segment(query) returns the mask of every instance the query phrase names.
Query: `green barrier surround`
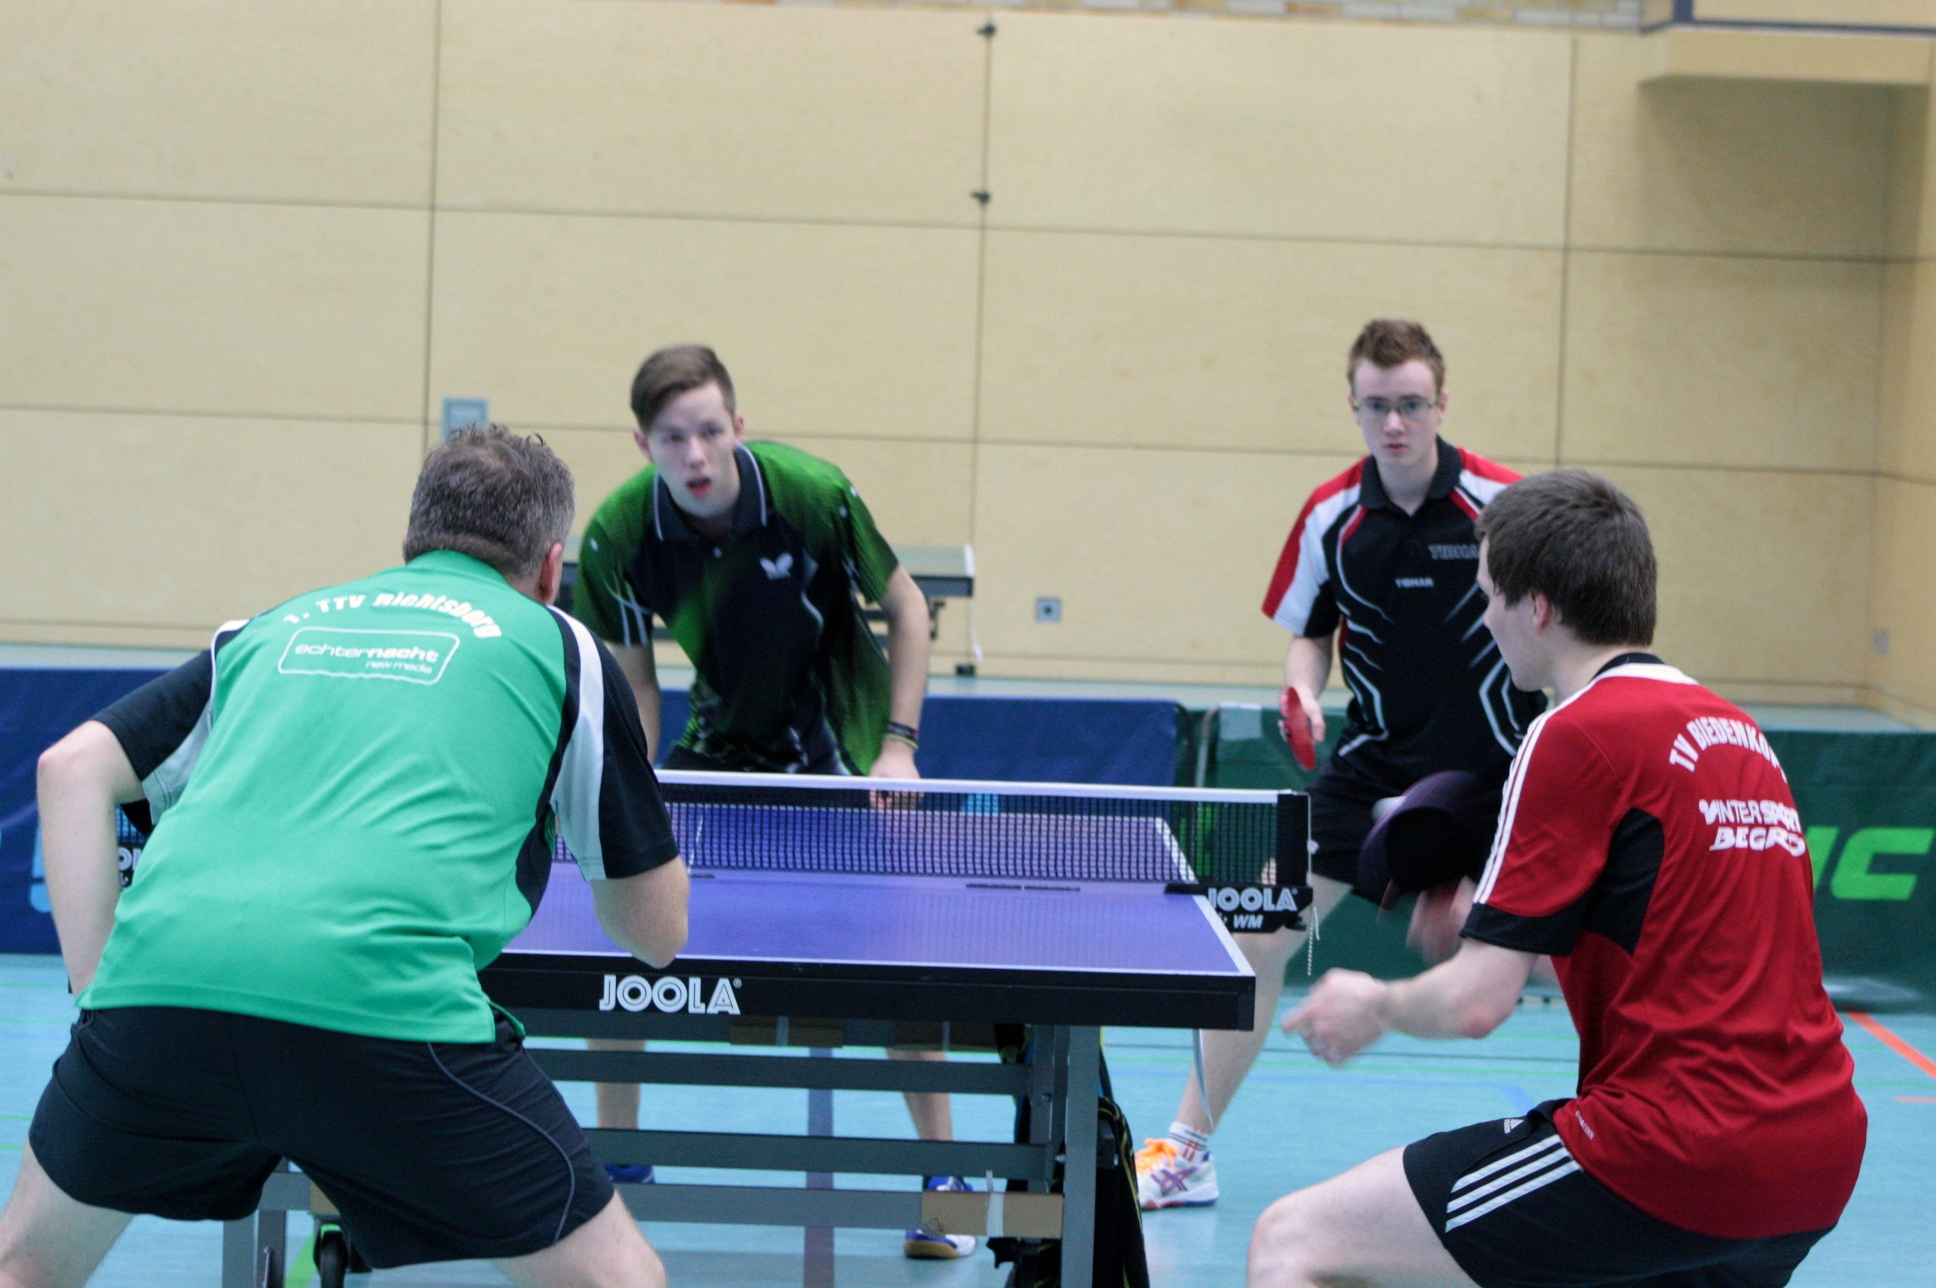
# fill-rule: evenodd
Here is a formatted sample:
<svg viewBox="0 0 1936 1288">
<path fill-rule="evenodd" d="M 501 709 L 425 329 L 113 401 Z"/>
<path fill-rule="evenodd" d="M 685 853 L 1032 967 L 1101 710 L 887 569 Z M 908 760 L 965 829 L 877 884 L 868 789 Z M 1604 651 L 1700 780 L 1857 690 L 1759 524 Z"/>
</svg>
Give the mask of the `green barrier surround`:
<svg viewBox="0 0 1936 1288">
<path fill-rule="evenodd" d="M 1927 1007 L 1936 996 L 1936 767 L 1936 733 L 1779 730 L 1765 731 L 1784 767 L 1804 824 L 1815 873 L 1815 916 L 1831 990 L 1845 1005 Z M 1217 709 L 1189 712 L 1179 725 L 1178 781 L 1237 788 L 1300 789 L 1314 776 L 1296 766 L 1278 728 L 1275 711 L 1227 703 Z M 1362 899 L 1349 899 L 1324 923 L 1313 956 L 1316 971 L 1339 965 L 1391 979 L 1416 973 L 1423 964 L 1404 944 L 1408 905 L 1381 914 Z M 1302 953 L 1292 967 L 1293 980 L 1305 971 Z M 1336 729 L 1343 713 L 1326 713 Z"/>
</svg>

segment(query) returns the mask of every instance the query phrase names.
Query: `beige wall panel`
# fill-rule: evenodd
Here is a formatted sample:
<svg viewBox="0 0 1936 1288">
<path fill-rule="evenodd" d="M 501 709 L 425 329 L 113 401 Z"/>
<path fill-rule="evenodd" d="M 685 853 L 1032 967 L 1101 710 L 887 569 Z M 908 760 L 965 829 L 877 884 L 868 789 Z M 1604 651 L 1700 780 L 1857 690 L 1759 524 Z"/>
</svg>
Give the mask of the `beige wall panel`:
<svg viewBox="0 0 1936 1288">
<path fill-rule="evenodd" d="M 965 544 L 970 541 L 972 449 L 968 443 L 788 436 L 779 440 L 839 465 L 863 497 L 881 531 L 891 544 Z M 618 430 L 547 430 L 543 436 L 572 468 L 577 484 L 576 530 L 581 531 L 603 499 L 646 464 L 629 432 Z"/>
<path fill-rule="evenodd" d="M 1931 254 L 1931 242 L 1936 241 L 1936 212 L 1927 209 L 1936 202 L 1936 186 L 1925 192 L 1924 175 L 1936 173 L 1929 154 L 1936 135 L 1929 127 L 1930 95 L 1927 89 L 1899 89 L 1890 94 L 1891 150 L 1889 166 L 1886 255 L 1892 259 L 1904 259 Z"/>
<path fill-rule="evenodd" d="M 0 399 L 7 405 L 419 421 L 421 415 L 428 214 L 420 211 L 0 196 Z"/>
<path fill-rule="evenodd" d="M 960 545 L 972 542 L 973 524 L 974 451 L 969 443 L 816 437 L 776 435 L 780 440 L 839 465 L 866 503 L 881 533 L 894 545 Z"/>
<path fill-rule="evenodd" d="M 977 233 L 961 230 L 444 212 L 438 216 L 430 396 L 488 396 L 494 418 L 519 426 L 630 427 L 629 388 L 638 364 L 656 346 L 689 341 L 713 344 L 731 371 L 750 433 L 966 439 L 972 429 Z"/>
<path fill-rule="evenodd" d="M 1874 468 L 1883 268 L 1879 263 L 1576 253 L 1569 263 L 1562 453 L 1570 461 L 1855 470 Z"/>
<path fill-rule="evenodd" d="M 1895 26 L 1936 26 L 1936 0 L 1696 0 L 1695 15 L 1700 20 L 1726 20 L 1773 23 L 1805 23 Z"/>
<path fill-rule="evenodd" d="M 1874 629 L 1889 632 L 1888 656 L 1868 655 L 1868 681 L 1885 698 L 1914 705 L 1926 715 L 1936 714 L 1936 595 L 1930 592 L 1936 585 L 1936 485 L 1882 479 L 1876 485 L 1875 576 L 1872 615 Z"/>
<path fill-rule="evenodd" d="M 435 0 L 336 0 L 332 3 L 212 3 L 207 0 L 70 0 L 0 5 L 0 191 L 155 195 L 421 205 L 429 199 L 435 60 Z"/>
<path fill-rule="evenodd" d="M 1929 260 L 1888 264 L 1885 269 L 1883 356 L 1877 454 L 1877 469 L 1884 474 L 1936 484 L 1936 268 Z"/>
<path fill-rule="evenodd" d="M 979 13 L 958 11 L 907 12 L 552 0 L 448 0 L 439 87 L 438 197 L 440 204 L 497 208 L 804 219 L 978 223 L 986 52 Z"/>
<path fill-rule="evenodd" d="M 178 643 L 181 630 L 202 636 L 222 621 L 260 612 L 308 589 L 346 580 L 398 563 L 411 492 L 421 459 L 420 430 L 415 426 L 0 410 L 0 437 L 14 466 L 0 475 L 0 527 L 10 548 L 35 551 L 12 569 L 0 637 L 87 642 Z"/>
<path fill-rule="evenodd" d="M 1890 91 L 1881 88 L 1746 81 L 1672 81 L 1640 84 L 1652 67 L 1652 53 L 1645 39 L 1581 39 L 1579 45 L 1569 237 L 1575 245 L 1600 248 L 1877 257 L 1883 249 L 1891 140 Z"/>
<path fill-rule="evenodd" d="M 1661 567 L 1658 649 L 1666 659 L 1704 682 L 1723 684 L 1853 685 L 1862 683 L 1869 636 L 1869 570 L 1873 485 L 1867 476 L 1617 467 L 1602 471 L 1632 495 L 1647 517 Z"/>
<path fill-rule="evenodd" d="M 1278 451 L 1350 451 L 1359 434 L 1346 406 L 1345 357 L 1363 322 L 1378 315 L 1414 316 L 1426 322 L 1448 359 L 1448 437 L 1484 454 L 1552 458 L 1557 417 L 1561 260 L 1559 252 L 1086 234 L 990 233 L 984 331 L 983 439 Z"/>
<path fill-rule="evenodd" d="M 1341 24 L 1098 20 L 1089 15 L 1002 13 L 993 53 L 990 147 L 991 220 L 1000 226 L 1199 232 L 1556 247 L 1562 240 L 1570 38 L 1553 32 Z"/>
<path fill-rule="evenodd" d="M 1309 490 L 1347 466 L 1352 457 L 988 445 L 979 448 L 976 503 L 977 628 L 990 659 L 1262 667 L 1282 660 L 1285 633 L 1261 615 L 1260 605 L 1284 540 Z M 1064 620 L 1051 626 L 1032 620 L 1037 596 L 1060 596 Z"/>
</svg>

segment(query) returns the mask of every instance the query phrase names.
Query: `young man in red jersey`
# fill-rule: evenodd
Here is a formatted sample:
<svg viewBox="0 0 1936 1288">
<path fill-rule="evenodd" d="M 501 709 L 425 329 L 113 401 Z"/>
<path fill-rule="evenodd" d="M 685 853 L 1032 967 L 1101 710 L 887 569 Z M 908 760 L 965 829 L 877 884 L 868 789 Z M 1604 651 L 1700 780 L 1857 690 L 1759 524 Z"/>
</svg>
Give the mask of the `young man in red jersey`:
<svg viewBox="0 0 1936 1288">
<path fill-rule="evenodd" d="M 1334 969 L 1284 1022 L 1324 1061 L 1342 1064 L 1390 1029 L 1424 1037 L 1483 1037 L 1511 1014 L 1537 955 L 1551 955 L 1581 1040 L 1579 1094 L 1516 1117 L 1434 1135 L 1281 1200 L 1265 1212 L 1252 1236 L 1251 1288 L 1337 1283 L 1530 1287 L 1643 1282 L 1651 1288 L 1778 1288 L 1842 1212 L 1856 1182 L 1867 1130 L 1840 1024 L 1823 989 L 1812 911 L 1812 868 L 1787 782 L 1765 737 L 1743 713 L 1648 652 L 1655 621 L 1655 560 L 1642 515 L 1618 488 L 1584 471 L 1561 471 L 1520 482 L 1496 498 L 1479 523 L 1485 621 L 1521 688 L 1553 687 L 1559 704 L 1534 722 L 1512 767 L 1497 835 L 1456 957 L 1413 979 L 1389 983 Z"/>
<path fill-rule="evenodd" d="M 1479 814 L 1496 818 L 1498 790 L 1527 723 L 1544 707 L 1540 695 L 1514 692 L 1506 668 L 1479 622 L 1484 604 L 1473 583 L 1479 554 L 1472 524 L 1490 499 L 1519 476 L 1438 437 L 1447 405 L 1444 358 L 1423 326 L 1411 321 L 1377 319 L 1365 325 L 1348 354 L 1349 406 L 1369 454 L 1311 494 L 1291 530 L 1263 605 L 1263 613 L 1291 632 L 1282 707 L 1286 736 L 1310 764 L 1326 730 L 1319 699 L 1331 671 L 1335 639 L 1352 700 L 1338 743 L 1311 787 L 1314 906 L 1306 917 L 1321 920 L 1354 885 L 1375 802 L 1403 795 L 1423 778 L 1460 770 L 1478 779 Z M 1219 1197 L 1209 1137 L 1263 1046 L 1279 1000 L 1286 964 L 1303 942 L 1303 932 L 1235 935 L 1259 980 L 1252 1030 L 1203 1033 L 1207 1107 L 1195 1077 L 1188 1079 L 1170 1132 L 1146 1143 L 1137 1156 L 1139 1199 L 1145 1209 L 1210 1204 Z M 1489 841 L 1489 828 L 1473 847 L 1475 859 Z"/>
</svg>

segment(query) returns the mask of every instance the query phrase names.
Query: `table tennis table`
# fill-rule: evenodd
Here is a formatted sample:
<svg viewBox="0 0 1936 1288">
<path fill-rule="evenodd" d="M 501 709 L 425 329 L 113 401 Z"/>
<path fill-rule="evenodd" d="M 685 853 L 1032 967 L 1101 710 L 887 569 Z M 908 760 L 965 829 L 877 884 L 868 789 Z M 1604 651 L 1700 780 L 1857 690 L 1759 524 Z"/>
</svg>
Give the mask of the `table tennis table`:
<svg viewBox="0 0 1936 1288">
<path fill-rule="evenodd" d="M 593 1148 L 605 1162 L 806 1173 L 806 1187 L 661 1183 L 618 1187 L 639 1220 L 803 1226 L 806 1281 L 810 1288 L 833 1283 L 832 1229 L 859 1227 L 1060 1240 L 1065 1284 L 1087 1284 L 1094 1255 L 1097 1167 L 1113 1163 L 1095 1113 L 1103 1025 L 1239 1030 L 1250 1027 L 1256 982 L 1225 924 L 1248 909 L 1281 906 L 1280 925 L 1306 904 L 1307 803 L 1295 793 L 941 781 L 908 782 L 665 771 L 659 777 L 692 880 L 688 945 L 665 970 L 654 970 L 611 943 L 596 921 L 590 888 L 561 844 L 543 900 L 527 927 L 481 975 L 486 992 L 537 1037 L 658 1039 L 726 1044 L 723 1052 L 530 1049 L 554 1080 L 807 1089 L 807 1134 L 588 1130 Z M 1000 1095 L 1029 1101 L 1027 1140 L 938 1142 L 834 1135 L 834 1089 Z M 256 1220 L 230 1223 L 223 1288 L 242 1288 L 282 1240 L 282 1213 L 325 1202 L 296 1172 L 273 1177 Z M 972 1177 L 978 1193 L 834 1188 L 833 1174 Z M 890 1046 L 983 1052 L 1007 1046 L 1005 1063 L 845 1058 L 847 1050 Z"/>
</svg>

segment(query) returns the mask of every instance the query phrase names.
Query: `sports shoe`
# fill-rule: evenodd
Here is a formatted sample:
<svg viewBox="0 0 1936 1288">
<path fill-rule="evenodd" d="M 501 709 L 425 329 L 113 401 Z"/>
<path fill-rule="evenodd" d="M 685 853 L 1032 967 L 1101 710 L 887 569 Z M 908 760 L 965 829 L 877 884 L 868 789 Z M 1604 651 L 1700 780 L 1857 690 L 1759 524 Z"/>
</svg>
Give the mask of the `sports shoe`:
<svg viewBox="0 0 1936 1288">
<path fill-rule="evenodd" d="M 955 1259 L 971 1255 L 977 1247 L 977 1240 L 974 1236 L 933 1234 L 923 1229 L 908 1229 L 904 1237 L 904 1256 L 915 1259 Z M 973 1192 L 972 1186 L 958 1177 L 933 1176 L 925 1179 L 923 1190 L 953 1192 Z"/>
<path fill-rule="evenodd" d="M 653 1184 L 657 1182 L 652 1165 L 637 1165 L 605 1164 L 605 1169 L 613 1184 Z"/>
<path fill-rule="evenodd" d="M 1147 1140 L 1135 1156 L 1139 1205 L 1145 1210 L 1214 1204 L 1220 1198 L 1213 1162 L 1207 1151 L 1191 1162 L 1183 1158 L 1174 1141 L 1166 1137 Z"/>
</svg>

